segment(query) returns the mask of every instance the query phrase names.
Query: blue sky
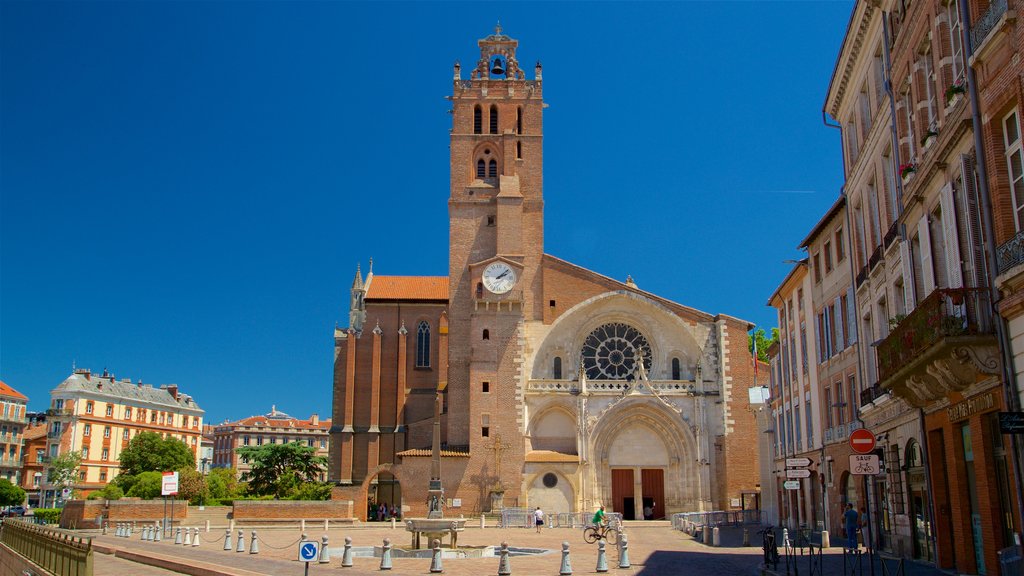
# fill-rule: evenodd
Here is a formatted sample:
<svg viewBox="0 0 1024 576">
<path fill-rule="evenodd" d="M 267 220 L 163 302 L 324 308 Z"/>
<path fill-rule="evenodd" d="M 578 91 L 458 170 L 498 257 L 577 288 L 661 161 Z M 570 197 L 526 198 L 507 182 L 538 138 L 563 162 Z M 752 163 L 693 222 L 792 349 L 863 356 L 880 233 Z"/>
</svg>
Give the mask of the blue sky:
<svg viewBox="0 0 1024 576">
<path fill-rule="evenodd" d="M 330 415 L 334 326 L 347 324 L 348 290 L 357 264 L 373 257 L 377 274 L 443 275 L 447 272 L 448 108 L 453 62 L 460 59 L 466 71 L 478 56 L 476 40 L 492 32 L 497 19 L 520 44 L 519 57 L 531 79 L 534 60 L 544 64 L 546 252 L 617 279 L 632 275 L 641 288 L 707 312 L 733 315 L 767 327 L 775 321 L 765 302 L 800 253 L 796 245 L 838 196 L 842 180 L 838 131 L 824 126 L 821 109 L 853 2 L 407 3 L 307 2 L 39 2 L 0 2 L 0 378 L 30 397 L 30 409 L 45 409 L 49 391 L 71 372 L 72 364 L 156 384 L 177 383 L 205 409 L 210 423 L 268 412 L 272 403 L 295 416 Z"/>
</svg>

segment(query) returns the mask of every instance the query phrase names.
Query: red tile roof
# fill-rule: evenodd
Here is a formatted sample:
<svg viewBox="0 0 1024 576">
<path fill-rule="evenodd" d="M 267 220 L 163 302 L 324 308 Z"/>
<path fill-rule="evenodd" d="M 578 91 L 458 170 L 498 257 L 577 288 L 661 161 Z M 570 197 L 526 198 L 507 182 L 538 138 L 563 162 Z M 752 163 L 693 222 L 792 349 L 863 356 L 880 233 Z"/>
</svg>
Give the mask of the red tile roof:
<svg viewBox="0 0 1024 576">
<path fill-rule="evenodd" d="M 367 300 L 429 300 L 448 301 L 448 277 L 424 276 L 379 276 L 373 275 L 365 296 Z"/>
<path fill-rule="evenodd" d="M 28 398 L 11 387 L 2 381 L 0 381 L 0 396 L 6 396 L 24 400 L 28 401 Z"/>
<path fill-rule="evenodd" d="M 237 421 L 220 425 L 258 427 L 290 428 L 295 429 L 311 429 L 315 428 L 327 430 L 331 427 L 331 419 L 319 420 L 318 425 L 313 425 L 310 420 L 302 420 L 295 418 L 284 418 L 280 419 L 257 415 L 248 417 Z"/>
</svg>

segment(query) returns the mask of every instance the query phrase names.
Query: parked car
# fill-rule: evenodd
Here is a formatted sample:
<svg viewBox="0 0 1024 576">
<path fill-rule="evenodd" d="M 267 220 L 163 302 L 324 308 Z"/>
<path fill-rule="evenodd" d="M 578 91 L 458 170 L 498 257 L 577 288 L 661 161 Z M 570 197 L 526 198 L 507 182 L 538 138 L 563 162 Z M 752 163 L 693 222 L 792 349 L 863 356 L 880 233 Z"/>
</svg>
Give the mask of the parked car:
<svg viewBox="0 0 1024 576">
<path fill-rule="evenodd" d="M 0 512 L 0 516 L 8 517 L 17 516 L 24 516 L 27 510 L 23 505 L 19 505 L 17 506 L 13 506 L 8 508 L 2 512 Z"/>
</svg>

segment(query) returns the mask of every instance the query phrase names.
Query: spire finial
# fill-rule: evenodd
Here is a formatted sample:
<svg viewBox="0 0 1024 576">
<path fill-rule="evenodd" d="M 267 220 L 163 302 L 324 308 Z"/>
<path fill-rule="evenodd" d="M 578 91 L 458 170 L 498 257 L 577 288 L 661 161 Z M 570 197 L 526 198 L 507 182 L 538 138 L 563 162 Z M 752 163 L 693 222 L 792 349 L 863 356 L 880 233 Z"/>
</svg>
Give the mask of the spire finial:
<svg viewBox="0 0 1024 576">
<path fill-rule="evenodd" d="M 369 266 L 368 275 L 372 275 L 373 273 L 373 259 L 371 256 L 369 259 Z"/>
<path fill-rule="evenodd" d="M 500 19 L 499 19 L 495 27 L 495 34 L 499 36 L 502 32 L 502 27 L 500 23 Z"/>
</svg>

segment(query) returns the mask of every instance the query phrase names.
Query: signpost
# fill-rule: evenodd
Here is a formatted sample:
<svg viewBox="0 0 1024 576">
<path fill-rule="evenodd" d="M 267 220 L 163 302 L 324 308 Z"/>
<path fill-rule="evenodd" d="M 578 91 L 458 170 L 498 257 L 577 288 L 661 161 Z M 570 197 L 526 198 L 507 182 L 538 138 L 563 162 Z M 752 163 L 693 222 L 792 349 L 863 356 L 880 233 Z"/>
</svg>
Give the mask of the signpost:
<svg viewBox="0 0 1024 576">
<path fill-rule="evenodd" d="M 850 473 L 854 475 L 859 475 L 868 476 L 880 474 L 880 458 L 875 454 L 852 454 L 850 457 Z"/>
<path fill-rule="evenodd" d="M 786 478 L 809 478 L 811 474 L 809 470 L 805 469 L 786 469 Z"/>
<path fill-rule="evenodd" d="M 298 555 L 298 561 L 303 562 L 305 566 L 304 575 L 308 576 L 309 572 L 309 563 L 318 561 L 320 554 L 320 543 L 314 540 L 302 540 L 299 542 Z"/>
<path fill-rule="evenodd" d="M 168 531 L 173 527 L 174 515 L 174 506 L 172 497 L 170 512 L 170 524 L 168 524 L 167 511 L 168 496 L 177 496 L 179 488 L 179 474 L 176 470 L 172 472 L 163 472 L 161 482 L 161 494 L 164 499 L 164 514 L 162 530 L 164 536 L 168 535 Z"/>
<path fill-rule="evenodd" d="M 788 480 L 783 483 L 785 490 L 795 490 L 799 489 L 800 485 L 799 480 Z"/>
<path fill-rule="evenodd" d="M 862 428 L 854 430 L 850 435 L 849 440 L 851 448 L 856 454 L 850 455 L 850 472 L 854 475 L 861 475 L 864 479 L 865 509 L 869 517 L 864 519 L 867 529 L 867 542 L 869 558 L 873 558 L 873 539 L 870 515 L 871 508 L 867 476 L 876 475 L 880 472 L 880 460 L 877 454 L 871 454 L 875 449 L 877 441 L 875 435 L 869 430 Z M 872 576 L 874 576 L 874 566 L 873 561 L 870 565 Z"/>
<path fill-rule="evenodd" d="M 804 468 L 809 466 L 813 463 L 809 458 L 803 457 L 797 458 L 786 458 L 786 468 Z"/>
<path fill-rule="evenodd" d="M 876 441 L 875 435 L 869 430 L 861 428 L 853 431 L 849 437 L 849 442 L 853 451 L 859 454 L 869 454 L 875 449 Z"/>
</svg>

